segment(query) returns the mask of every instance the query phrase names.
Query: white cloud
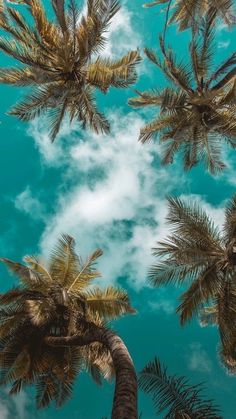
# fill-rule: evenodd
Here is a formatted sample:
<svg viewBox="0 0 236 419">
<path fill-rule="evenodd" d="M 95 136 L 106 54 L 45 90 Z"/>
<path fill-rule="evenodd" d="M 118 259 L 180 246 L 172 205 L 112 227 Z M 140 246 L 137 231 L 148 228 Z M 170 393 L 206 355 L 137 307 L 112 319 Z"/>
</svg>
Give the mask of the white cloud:
<svg viewBox="0 0 236 419">
<path fill-rule="evenodd" d="M 31 218 L 36 219 L 43 219 L 45 218 L 44 209 L 42 204 L 37 198 L 33 197 L 33 196 L 29 187 L 28 185 L 25 190 L 18 195 L 15 200 L 15 207 L 22 212 L 23 212 L 31 216 Z"/>
<path fill-rule="evenodd" d="M 120 113 L 111 114 L 112 126 L 112 133 L 108 136 L 90 134 L 90 139 L 72 146 L 69 159 L 70 165 L 66 172 L 68 178 L 73 174 L 74 187 L 66 193 L 58 197 L 57 211 L 52 218 L 48 220 L 47 227 L 42 238 L 41 245 L 43 252 L 47 253 L 57 238 L 63 231 L 80 238 L 82 249 L 87 252 L 98 246 L 103 248 L 105 252 L 100 264 L 101 269 L 108 281 L 114 281 L 119 275 L 125 275 L 137 288 L 145 282 L 148 267 L 152 259 L 151 254 L 151 248 L 159 237 L 163 235 L 166 230 L 164 225 L 166 210 L 164 198 L 169 189 L 169 179 L 173 172 L 171 168 L 167 171 L 161 168 L 157 169 L 152 167 L 158 148 L 154 145 L 142 146 L 137 140 L 139 130 L 144 122 L 139 116 L 132 112 L 125 116 Z M 172 186 L 182 180 L 175 172 L 175 178 Z"/>
<path fill-rule="evenodd" d="M 0 401 L 0 419 L 10 419 L 9 416 L 8 408 L 7 407 L 5 403 L 1 400 Z"/>
<path fill-rule="evenodd" d="M 159 301 L 157 301 L 149 302 L 149 306 L 152 310 L 156 312 L 159 311 L 163 311 L 165 314 L 170 315 L 174 313 L 176 308 L 173 300 L 169 299 L 166 299 L 162 297 L 160 297 Z"/>
<path fill-rule="evenodd" d="M 116 279 L 119 275 L 125 275 L 138 286 L 145 280 L 147 267 L 151 260 L 150 249 L 162 231 L 165 214 L 164 198 L 159 199 L 157 194 L 163 184 L 165 193 L 168 189 L 168 172 L 160 169 L 153 175 L 152 163 L 155 155 L 157 155 L 154 145 L 142 146 L 137 140 L 139 128 L 144 124 L 141 118 L 131 112 L 126 116 L 118 113 L 111 115 L 113 129 L 111 135 L 107 136 L 91 134 L 89 141 L 79 143 L 71 147 L 69 162 L 71 162 L 67 175 L 73 175 L 73 180 L 77 179 L 76 185 L 67 193 L 59 196 L 57 211 L 49 222 L 43 235 L 41 245 L 45 254 L 53 244 L 60 233 L 67 232 L 81 239 L 81 247 L 86 251 L 90 251 L 95 246 L 101 247 L 106 251 L 100 266 L 109 282 Z M 88 174 L 82 182 L 83 174 Z"/>
<path fill-rule="evenodd" d="M 124 5 L 123 5 L 116 15 L 113 18 L 107 33 L 107 43 L 104 49 L 103 54 L 108 55 L 115 57 L 119 56 L 123 53 L 125 53 L 129 50 L 134 50 L 138 48 L 142 47 L 142 41 L 138 31 L 134 29 L 134 20 L 135 18 L 132 12 Z"/>
<path fill-rule="evenodd" d="M 187 365 L 190 371 L 196 371 L 204 373 L 211 373 L 213 368 L 212 362 L 206 351 L 199 342 L 193 342 L 193 343 L 189 345 L 188 355 L 186 356 L 187 360 Z"/>
<path fill-rule="evenodd" d="M 219 41 L 218 44 L 218 48 L 223 49 L 224 49 L 228 48 L 230 44 L 230 40 L 226 40 L 228 41 Z"/>
<path fill-rule="evenodd" d="M 60 132 L 57 136 L 56 141 L 52 143 L 49 136 L 48 124 L 45 117 L 40 117 L 42 118 L 37 118 L 30 123 L 27 131 L 28 135 L 34 138 L 36 148 L 38 148 L 43 160 L 43 162 L 51 166 L 60 166 L 66 159 L 65 147 L 66 147 L 68 141 L 67 137 L 73 133 L 78 128 L 76 124 L 70 124 L 66 118 L 61 127 Z M 44 129 L 46 125 L 47 129 Z"/>
<path fill-rule="evenodd" d="M 0 403 L 0 419 L 11 419 L 12 417 L 16 417 L 19 419 L 26 419 L 30 416 L 28 416 L 27 408 L 29 405 L 29 399 L 28 395 L 24 392 L 22 392 L 18 395 L 10 396 L 4 391 L 5 392 L 1 392 Z"/>
<path fill-rule="evenodd" d="M 167 210 L 165 198 L 176 187 L 181 185 L 184 191 L 186 179 L 181 166 L 176 165 L 164 168 L 154 163 L 154 159 L 158 159 L 159 147 L 155 144 L 141 145 L 137 140 L 139 129 L 144 124 L 144 120 L 134 112 L 124 115 L 118 111 L 109 115 L 111 121 L 112 131 L 110 135 L 99 135 L 83 133 L 85 139 L 75 140 L 74 132 L 70 133 L 70 141 L 71 145 L 66 152 L 67 158 L 64 173 L 64 193 L 60 192 L 55 206 L 56 212 L 47 219 L 46 227 L 41 239 L 41 245 L 42 253 L 46 256 L 60 234 L 64 232 L 75 236 L 84 255 L 99 246 L 104 250 L 104 254 L 99 263 L 99 267 L 105 278 L 104 282 L 114 282 L 121 276 L 127 278 L 130 284 L 137 289 L 145 285 L 148 267 L 153 263 L 151 249 L 159 239 L 166 237 L 168 230 L 165 221 Z M 220 226 L 223 218 L 223 207 L 214 208 L 198 195 L 182 195 L 189 200 L 196 200 Z M 157 308 L 169 310 L 163 304 Z M 32 196 L 25 194 L 29 200 L 29 208 Z M 24 200 L 20 199 L 23 210 L 28 208 L 24 208 Z"/>
</svg>

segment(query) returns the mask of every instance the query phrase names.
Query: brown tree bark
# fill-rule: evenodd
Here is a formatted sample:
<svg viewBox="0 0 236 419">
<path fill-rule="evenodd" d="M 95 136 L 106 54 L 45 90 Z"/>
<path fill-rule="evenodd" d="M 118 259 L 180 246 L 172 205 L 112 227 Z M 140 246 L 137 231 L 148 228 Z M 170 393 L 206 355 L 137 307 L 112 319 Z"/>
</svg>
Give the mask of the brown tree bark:
<svg viewBox="0 0 236 419">
<path fill-rule="evenodd" d="M 101 327 L 99 327 L 92 323 L 88 323 L 88 328 L 84 335 L 76 335 L 64 337 L 50 337 L 46 338 L 46 342 L 50 345 L 55 346 L 84 346 L 94 342 L 99 342 L 105 345 L 110 352 L 112 358 L 116 376 L 116 380 L 111 419 L 138 419 L 137 406 L 137 378 L 133 363 L 127 348 L 121 338 L 111 331 Z"/>
</svg>

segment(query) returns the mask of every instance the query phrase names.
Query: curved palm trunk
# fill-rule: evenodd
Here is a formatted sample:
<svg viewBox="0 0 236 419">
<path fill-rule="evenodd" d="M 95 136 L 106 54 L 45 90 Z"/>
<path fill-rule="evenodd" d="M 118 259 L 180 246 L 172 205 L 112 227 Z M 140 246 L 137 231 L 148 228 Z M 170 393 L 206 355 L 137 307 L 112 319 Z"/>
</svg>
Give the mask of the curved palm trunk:
<svg viewBox="0 0 236 419">
<path fill-rule="evenodd" d="M 99 327 L 92 323 L 88 323 L 88 329 L 84 336 L 76 335 L 65 337 L 49 337 L 45 339 L 47 343 L 53 346 L 84 346 L 94 342 L 98 342 L 104 344 L 110 352 L 112 358 L 116 376 L 116 380 L 111 419 L 138 419 L 137 408 L 137 378 L 133 363 L 127 348 L 121 338 L 112 331 L 102 327 Z"/>
</svg>

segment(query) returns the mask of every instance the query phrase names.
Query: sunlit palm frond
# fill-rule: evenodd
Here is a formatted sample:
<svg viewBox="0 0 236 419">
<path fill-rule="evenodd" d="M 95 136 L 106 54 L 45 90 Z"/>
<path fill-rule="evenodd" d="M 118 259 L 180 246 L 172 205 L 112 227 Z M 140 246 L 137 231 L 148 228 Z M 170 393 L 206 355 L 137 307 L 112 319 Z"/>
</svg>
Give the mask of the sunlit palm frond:
<svg viewBox="0 0 236 419">
<path fill-rule="evenodd" d="M 29 267 L 17 262 L 15 262 L 5 258 L 1 258 L 0 261 L 1 261 L 6 264 L 9 269 L 14 273 L 18 275 L 23 285 L 33 289 L 41 286 L 42 282 L 46 282 L 46 283 L 50 282 L 51 279 L 49 275 L 45 269 L 38 270 L 36 264 L 32 265 Z"/>
<path fill-rule="evenodd" d="M 202 7 L 201 20 L 192 27 L 192 37 L 189 50 L 189 60 L 179 61 L 170 47 L 165 47 L 164 36 L 160 38 L 160 47 L 162 58 L 151 49 L 145 47 L 145 52 L 150 61 L 169 79 L 173 87 L 167 87 L 156 94 L 157 90 L 145 92 L 137 91 L 138 97 L 129 99 L 129 104 L 134 107 L 157 106 L 157 113 L 152 121 L 141 128 L 139 139 L 144 143 L 159 136 L 161 142 L 162 164 L 172 164 L 177 153 L 182 157 L 184 170 L 189 170 L 201 162 L 205 165 L 208 171 L 214 176 L 227 167 L 222 158 L 222 142 L 226 142 L 232 148 L 236 148 L 236 126 L 235 121 L 236 109 L 234 80 L 236 75 L 236 67 L 235 54 L 231 54 L 225 61 L 213 70 L 214 52 L 214 42 L 215 22 L 217 14 L 217 8 L 215 3 L 210 5 L 199 0 L 187 3 L 193 14 L 193 20 L 198 7 Z M 189 15 L 183 7 L 183 1 L 178 0 L 173 18 L 189 26 Z M 168 4 L 168 11 L 171 1 L 163 2 Z"/>
<path fill-rule="evenodd" d="M 59 283 L 63 286 L 70 285 L 73 281 L 77 274 L 80 268 L 80 260 L 78 256 L 75 251 L 75 241 L 71 236 L 67 235 L 62 235 L 58 241 L 56 246 L 51 253 L 50 260 L 49 270 L 50 274 L 55 282 Z"/>
<path fill-rule="evenodd" d="M 28 121 L 44 114 L 48 115 L 49 136 L 53 142 L 59 132 L 64 119 L 68 113 L 71 121 L 75 120 L 81 123 L 82 128 L 88 128 L 98 133 L 108 133 L 110 128 L 108 121 L 102 113 L 97 108 L 95 97 L 95 88 L 106 94 L 110 87 L 125 88 L 135 83 L 137 76 L 135 67 L 140 61 L 139 51 L 131 51 L 121 58 L 116 60 L 96 58 L 107 41 L 106 32 L 112 19 L 119 10 L 120 6 L 118 0 L 104 1 L 87 0 L 87 7 L 82 14 L 73 1 L 69 1 L 67 9 L 63 0 L 51 0 L 56 21 L 50 21 L 40 0 L 25 0 L 32 18 L 28 22 L 21 14 L 10 7 L 6 8 L 2 14 L 0 22 L 0 26 L 7 35 L 0 38 L 0 50 L 22 64 L 21 68 L 10 68 L 8 73 L 6 69 L 0 70 L 0 82 L 17 86 L 32 86 L 33 90 L 24 100 L 11 109 L 10 114 L 15 116 L 24 121 Z M 33 17 L 34 26 L 30 23 Z"/>
<path fill-rule="evenodd" d="M 124 88 L 128 87 L 130 85 L 134 84 L 137 78 L 137 75 L 135 71 L 135 65 L 139 63 L 140 59 L 139 51 L 131 51 L 125 56 L 121 59 L 116 61 L 108 59 L 103 59 L 98 58 L 94 63 L 88 66 L 86 77 L 87 81 L 91 84 L 106 92 L 110 86 Z"/>
<path fill-rule="evenodd" d="M 103 289 L 95 287 L 87 291 L 85 295 L 87 305 L 90 311 L 99 313 L 102 317 L 108 320 L 117 318 L 126 313 L 134 313 L 135 311 L 131 308 L 129 298 L 127 292 L 120 289 L 110 286 L 107 288 Z"/>
<path fill-rule="evenodd" d="M 102 256 L 103 253 L 101 249 L 96 249 L 83 263 L 81 260 L 80 268 L 77 272 L 76 275 L 70 283 L 67 283 L 68 289 L 68 290 L 72 292 L 76 292 L 80 293 L 86 287 L 96 278 L 100 277 L 100 274 L 96 269 L 94 265 L 96 264 L 98 258 Z"/>
</svg>

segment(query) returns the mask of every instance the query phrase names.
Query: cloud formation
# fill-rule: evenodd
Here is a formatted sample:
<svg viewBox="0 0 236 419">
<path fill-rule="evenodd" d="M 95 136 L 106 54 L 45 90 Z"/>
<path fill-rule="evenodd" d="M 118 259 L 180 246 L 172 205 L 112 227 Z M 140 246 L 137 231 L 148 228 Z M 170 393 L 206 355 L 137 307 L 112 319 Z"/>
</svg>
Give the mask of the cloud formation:
<svg viewBox="0 0 236 419">
<path fill-rule="evenodd" d="M 168 191 L 169 173 L 161 168 L 157 170 L 153 167 L 154 159 L 158 159 L 158 151 L 155 145 L 144 147 L 137 140 L 138 132 L 144 121 L 133 113 L 126 115 L 116 113 L 109 116 L 112 121 L 112 133 L 108 136 L 90 134 L 89 141 L 82 141 L 71 147 L 70 156 L 70 165 L 67 169 L 67 180 L 73 172 L 73 185 L 68 192 L 58 196 L 57 212 L 48 221 L 41 243 L 42 251 L 46 254 L 61 233 L 66 232 L 80 238 L 81 246 L 84 251 L 91 251 L 93 247 L 103 247 L 105 254 L 100 267 L 109 282 L 122 275 L 127 277 L 138 286 L 145 281 L 147 265 L 151 260 L 150 250 L 158 236 L 162 235 L 163 225 L 166 212 L 164 198 L 164 194 Z"/>
<path fill-rule="evenodd" d="M 202 347 L 201 343 L 197 342 L 194 342 L 189 345 L 189 352 L 188 350 L 189 355 L 187 357 L 187 365 L 189 369 L 189 370 L 204 373 L 211 373 L 213 368 L 212 362 L 206 350 Z"/>
</svg>

